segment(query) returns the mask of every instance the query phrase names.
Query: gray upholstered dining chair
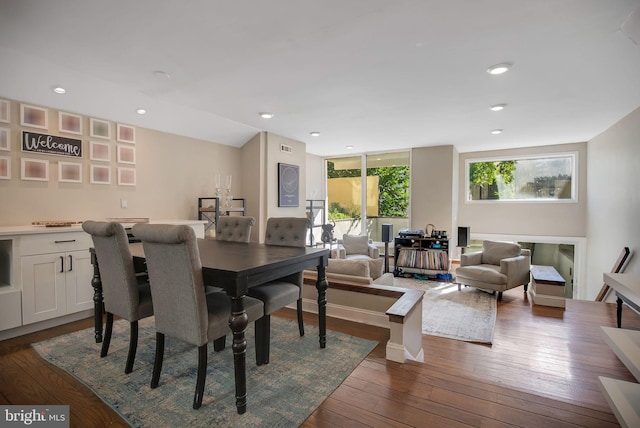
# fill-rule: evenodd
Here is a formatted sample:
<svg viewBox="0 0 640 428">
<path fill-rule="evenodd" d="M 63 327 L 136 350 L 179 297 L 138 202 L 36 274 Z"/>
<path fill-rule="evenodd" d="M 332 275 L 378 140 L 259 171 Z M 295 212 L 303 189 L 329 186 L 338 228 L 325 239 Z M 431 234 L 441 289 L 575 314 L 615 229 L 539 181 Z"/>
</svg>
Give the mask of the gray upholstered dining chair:
<svg viewBox="0 0 640 428">
<path fill-rule="evenodd" d="M 115 315 L 130 322 L 130 339 L 128 355 L 125 368 L 125 373 L 131 373 L 133 366 L 137 349 L 138 329 L 138 320 L 154 315 L 149 283 L 146 275 L 136 275 L 132 256 L 129 250 L 127 235 L 121 223 L 111 222 L 99 222 L 90 220 L 83 222 L 82 227 L 92 238 L 100 272 L 106 318 L 105 334 L 103 340 L 100 356 L 105 357 L 109 349 Z"/>
<path fill-rule="evenodd" d="M 214 350 L 221 350 L 220 344 L 224 344 L 225 335 L 230 332 L 229 321 L 231 310 L 231 299 L 223 292 L 205 293 L 200 257 L 195 233 L 191 227 L 184 225 L 138 224 L 133 226 L 133 234 L 142 241 L 146 259 L 154 304 L 156 335 L 156 351 L 151 384 L 151 388 L 158 387 L 163 360 L 165 335 L 176 338 L 198 347 L 198 362 L 196 388 L 193 404 L 193 409 L 198 409 L 202 404 L 207 368 L 207 343 L 214 341 Z M 263 316 L 264 310 L 261 300 L 244 297 L 244 303 L 249 322 L 254 321 Z"/>
<path fill-rule="evenodd" d="M 304 328 L 302 306 L 302 297 L 303 271 L 249 289 L 248 295 L 264 302 L 264 316 L 255 323 L 256 329 L 256 340 L 265 340 L 260 345 L 257 341 L 256 346 L 261 346 L 260 352 L 256 352 L 257 365 L 267 364 L 269 360 L 270 328 L 270 314 L 293 302 L 297 303 L 297 317 L 300 336 L 304 336 Z M 273 217 L 268 219 L 265 234 L 265 245 L 304 247 L 309 224 L 307 218 L 285 217 L 279 218 Z"/>
<path fill-rule="evenodd" d="M 218 223 L 216 226 L 216 240 L 248 243 L 250 240 L 252 226 L 255 225 L 255 217 L 237 216 L 219 216 Z"/>
</svg>

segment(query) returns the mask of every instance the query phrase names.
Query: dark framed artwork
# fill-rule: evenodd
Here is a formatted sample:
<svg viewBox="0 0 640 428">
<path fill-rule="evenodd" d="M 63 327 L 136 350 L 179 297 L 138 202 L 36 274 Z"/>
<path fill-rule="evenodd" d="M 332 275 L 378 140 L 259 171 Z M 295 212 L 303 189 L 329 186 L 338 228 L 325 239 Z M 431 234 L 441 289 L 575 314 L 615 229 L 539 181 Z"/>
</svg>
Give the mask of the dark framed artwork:
<svg viewBox="0 0 640 428">
<path fill-rule="evenodd" d="M 282 163 L 278 163 L 278 207 L 299 207 L 299 166 Z"/>
</svg>

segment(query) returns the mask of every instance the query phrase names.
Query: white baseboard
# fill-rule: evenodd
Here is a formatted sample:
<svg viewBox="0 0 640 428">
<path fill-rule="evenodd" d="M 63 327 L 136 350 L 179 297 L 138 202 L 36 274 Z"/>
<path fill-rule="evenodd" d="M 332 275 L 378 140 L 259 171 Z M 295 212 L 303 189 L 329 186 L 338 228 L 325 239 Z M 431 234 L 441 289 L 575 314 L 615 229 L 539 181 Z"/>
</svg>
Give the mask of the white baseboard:
<svg viewBox="0 0 640 428">
<path fill-rule="evenodd" d="M 417 361 L 420 362 L 424 362 L 424 352 L 421 347 L 418 355 L 412 355 L 403 345 L 395 343 L 388 341 L 386 347 L 386 359 L 396 362 L 403 363 L 407 360 Z"/>
<path fill-rule="evenodd" d="M 93 317 L 94 309 L 90 309 L 60 317 L 55 318 L 14 328 L 0 332 L 0 341 L 12 338 L 61 325 L 86 318 Z"/>
<path fill-rule="evenodd" d="M 327 316 L 379 327 L 386 328 L 390 328 L 388 316 L 384 313 L 383 313 L 346 306 L 334 304 L 328 302 L 326 308 L 327 312 Z M 303 298 L 303 311 L 318 314 L 318 308 L 317 301 Z M 296 309 L 295 304 L 287 306 L 295 310 Z"/>
</svg>

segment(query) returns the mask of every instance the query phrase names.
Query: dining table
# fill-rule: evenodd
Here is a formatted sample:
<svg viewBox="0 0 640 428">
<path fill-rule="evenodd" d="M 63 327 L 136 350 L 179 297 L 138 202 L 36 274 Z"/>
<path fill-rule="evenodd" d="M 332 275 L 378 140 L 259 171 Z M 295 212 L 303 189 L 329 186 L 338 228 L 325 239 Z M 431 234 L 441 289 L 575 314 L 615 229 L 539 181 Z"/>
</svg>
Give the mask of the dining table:
<svg viewBox="0 0 640 428">
<path fill-rule="evenodd" d="M 233 337 L 233 343 L 236 407 L 239 414 L 245 413 L 247 406 L 246 367 L 246 344 L 245 331 L 248 324 L 248 318 L 244 304 L 244 298 L 250 288 L 308 269 L 317 268 L 318 318 L 320 348 L 326 348 L 326 291 L 328 286 L 326 271 L 330 249 L 320 248 L 279 246 L 256 243 L 242 243 L 204 239 L 197 239 L 204 280 L 204 284 L 223 288 L 231 298 L 231 309 L 229 324 Z M 99 269 L 99 262 L 94 251 L 90 248 L 94 270 L 91 284 L 94 289 L 95 327 L 95 339 L 97 343 L 102 342 L 103 305 L 102 288 Z M 128 244 L 137 271 L 143 270 L 145 258 L 143 244 L 138 242 Z"/>
</svg>

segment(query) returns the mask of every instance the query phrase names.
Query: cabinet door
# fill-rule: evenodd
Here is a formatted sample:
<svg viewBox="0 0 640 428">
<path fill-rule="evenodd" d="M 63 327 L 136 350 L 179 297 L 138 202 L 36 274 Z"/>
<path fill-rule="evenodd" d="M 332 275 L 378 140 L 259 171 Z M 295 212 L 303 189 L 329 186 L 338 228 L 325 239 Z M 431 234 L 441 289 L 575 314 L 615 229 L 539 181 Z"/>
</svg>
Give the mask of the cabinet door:
<svg viewBox="0 0 640 428">
<path fill-rule="evenodd" d="M 22 298 L 23 316 L 23 324 L 28 324 L 66 315 L 66 284 L 66 274 L 64 266 L 64 253 L 49 254 L 28 256 L 21 257 L 21 263 L 23 294 Z"/>
<path fill-rule="evenodd" d="M 91 283 L 93 272 L 89 250 L 81 250 L 79 251 L 69 252 L 65 254 L 66 292 L 66 309 L 68 314 L 80 311 L 93 308 L 93 296 L 94 292 Z"/>
</svg>

